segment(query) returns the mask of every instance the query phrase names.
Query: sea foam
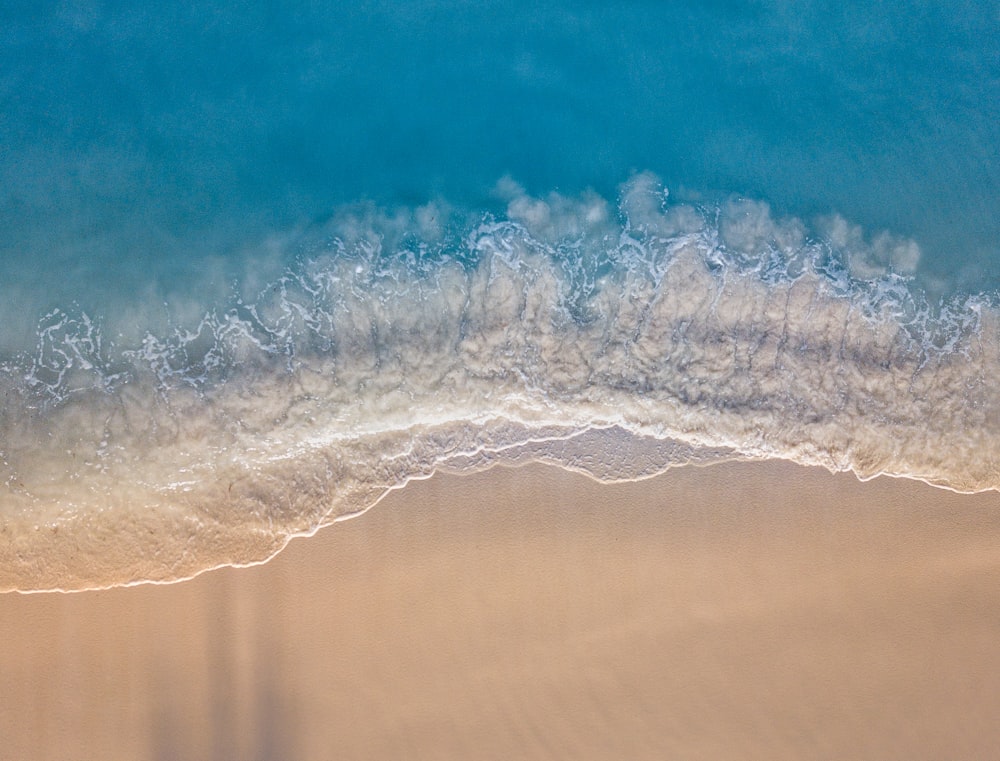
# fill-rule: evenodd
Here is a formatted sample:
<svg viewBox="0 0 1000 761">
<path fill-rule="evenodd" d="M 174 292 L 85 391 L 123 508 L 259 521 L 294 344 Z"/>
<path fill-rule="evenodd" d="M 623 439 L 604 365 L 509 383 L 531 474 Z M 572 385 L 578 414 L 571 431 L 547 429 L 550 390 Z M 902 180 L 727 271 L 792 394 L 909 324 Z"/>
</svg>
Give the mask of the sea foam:
<svg viewBox="0 0 1000 761">
<path fill-rule="evenodd" d="M 836 216 L 811 224 L 775 216 L 763 202 L 738 198 L 707 206 L 671 202 L 654 177 L 640 174 L 624 185 L 615 204 L 597 195 L 531 197 L 510 180 L 497 185 L 506 213 L 455 209 L 442 202 L 391 211 L 364 204 L 345 207 L 294 240 L 296 263 L 265 284 L 238 283 L 215 304 L 174 310 L 169 329 L 135 331 L 138 303 L 125 316 L 58 308 L 40 317 L 36 346 L 7 356 L 0 367 L 3 401 L 0 410 L 0 589 L 75 589 L 185 578 L 217 565 L 261 562 L 290 539 L 369 508 L 390 489 L 443 468 L 459 472 L 541 459 L 609 480 L 647 477 L 677 465 L 735 458 L 782 458 L 870 477 L 881 473 L 915 478 L 964 492 L 1000 488 L 1000 393 L 994 380 L 1000 354 L 996 299 L 986 293 L 928 305 L 914 279 L 921 253 L 915 243 L 880 232 L 870 236 Z"/>
</svg>

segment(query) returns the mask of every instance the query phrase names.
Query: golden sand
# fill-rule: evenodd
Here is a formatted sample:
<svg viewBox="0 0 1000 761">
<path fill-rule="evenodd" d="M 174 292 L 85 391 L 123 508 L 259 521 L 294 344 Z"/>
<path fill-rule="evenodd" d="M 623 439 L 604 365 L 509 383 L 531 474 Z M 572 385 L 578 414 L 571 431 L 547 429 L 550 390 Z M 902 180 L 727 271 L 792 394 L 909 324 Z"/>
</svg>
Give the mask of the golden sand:
<svg viewBox="0 0 1000 761">
<path fill-rule="evenodd" d="M 734 464 L 676 470 L 650 481 L 607 486 L 551 467 L 503 468 L 467 477 L 437 476 L 392 494 L 369 513 L 297 541 L 264 567 L 214 571 L 187 582 L 79 594 L 0 595 L 0 759 L 245 759 L 756 758 L 917 759 L 993 757 L 1000 737 L 1000 494 L 958 495 L 916 482 L 881 478 L 871 482 L 783 463 Z"/>
</svg>

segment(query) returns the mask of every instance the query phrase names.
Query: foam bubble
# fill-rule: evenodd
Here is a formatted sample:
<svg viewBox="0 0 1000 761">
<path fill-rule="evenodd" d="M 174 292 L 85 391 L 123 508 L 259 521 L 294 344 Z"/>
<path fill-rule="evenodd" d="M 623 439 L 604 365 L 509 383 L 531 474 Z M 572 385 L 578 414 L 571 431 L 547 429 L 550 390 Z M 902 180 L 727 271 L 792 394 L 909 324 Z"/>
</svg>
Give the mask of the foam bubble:
<svg viewBox="0 0 1000 761">
<path fill-rule="evenodd" d="M 986 296 L 968 296 L 930 309 L 904 272 L 915 263 L 905 242 L 864 235 L 839 222 L 825 238 L 797 220 L 776 218 L 765 203 L 737 198 L 711 208 L 675 203 L 648 173 L 623 186 L 617 206 L 593 194 L 533 198 L 509 180 L 498 188 L 508 206 L 503 217 L 457 210 L 441 202 L 413 209 L 384 210 L 364 204 L 338 209 L 325 226 L 282 242 L 301 251 L 298 263 L 266 282 L 244 281 L 201 309 L 178 310 L 168 324 L 107 338 L 117 314 L 94 316 L 65 307 L 41 318 L 35 347 L 0 364 L 0 479 L 3 505 L 0 588 L 76 588 L 183 578 L 217 565 L 260 561 L 280 549 L 289 538 L 366 509 L 390 488 L 442 468 L 463 471 L 500 463 L 544 459 L 608 480 L 645 477 L 678 464 L 732 458 L 786 458 L 868 476 L 888 472 L 967 491 L 1000 488 L 998 449 L 1000 402 L 994 382 L 1000 335 L 996 306 Z"/>
</svg>

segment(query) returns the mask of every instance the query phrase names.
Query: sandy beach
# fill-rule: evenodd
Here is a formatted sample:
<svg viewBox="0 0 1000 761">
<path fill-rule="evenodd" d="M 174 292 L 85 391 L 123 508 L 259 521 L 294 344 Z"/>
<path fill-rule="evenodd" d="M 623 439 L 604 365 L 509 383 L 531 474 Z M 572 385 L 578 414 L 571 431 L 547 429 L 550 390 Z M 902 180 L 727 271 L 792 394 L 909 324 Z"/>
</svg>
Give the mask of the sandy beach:
<svg viewBox="0 0 1000 761">
<path fill-rule="evenodd" d="M 607 486 L 552 467 L 499 468 L 473 476 L 436 476 L 393 493 L 368 513 L 298 540 L 263 567 L 215 570 L 188 582 L 72 594 L 0 595 L 0 759 L 382 759 L 620 758 L 927 759 L 991 757 L 1000 741 L 1000 595 L 1000 494 L 959 495 L 916 482 L 882 478 L 863 484 L 852 476 L 774 462 L 679 469 L 648 481 Z"/>
</svg>

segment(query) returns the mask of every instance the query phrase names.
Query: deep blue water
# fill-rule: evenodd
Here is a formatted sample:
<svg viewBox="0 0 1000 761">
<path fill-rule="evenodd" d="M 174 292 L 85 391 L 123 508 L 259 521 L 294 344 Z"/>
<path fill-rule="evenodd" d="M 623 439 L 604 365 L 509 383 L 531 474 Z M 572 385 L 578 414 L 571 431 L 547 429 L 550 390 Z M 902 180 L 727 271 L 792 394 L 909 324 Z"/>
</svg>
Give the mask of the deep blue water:
<svg viewBox="0 0 1000 761">
<path fill-rule="evenodd" d="M 6 287 L 49 292 L 45 307 L 74 301 L 96 311 L 96 291 L 131 290 L 152 279 L 165 291 L 199 280 L 206 257 L 230 259 L 268 237 L 328 216 L 339 204 L 365 198 L 384 204 L 419 204 L 436 197 L 471 209 L 494 208 L 493 186 L 506 174 L 536 194 L 593 189 L 608 198 L 635 171 L 653 171 L 677 197 L 713 202 L 732 193 L 767 201 L 777 213 L 804 218 L 836 213 L 873 235 L 883 230 L 916 240 L 922 252 L 920 270 L 937 290 L 995 288 L 1000 282 L 1000 11 L 996 2 L 563 2 L 547 3 L 430 1 L 327 3 L 208 2 L 195 4 L 82 1 L 4 3 L 0 11 L 0 261 Z"/>
</svg>

